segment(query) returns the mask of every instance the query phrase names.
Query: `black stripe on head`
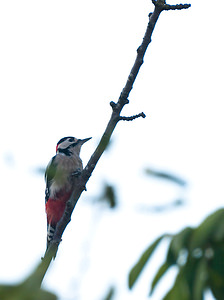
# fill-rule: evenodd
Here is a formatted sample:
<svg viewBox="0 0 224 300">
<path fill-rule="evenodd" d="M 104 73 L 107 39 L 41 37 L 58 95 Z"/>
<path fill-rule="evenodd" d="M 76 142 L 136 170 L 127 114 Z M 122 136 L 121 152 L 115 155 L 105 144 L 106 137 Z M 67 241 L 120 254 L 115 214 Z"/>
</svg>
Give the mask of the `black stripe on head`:
<svg viewBox="0 0 224 300">
<path fill-rule="evenodd" d="M 80 139 L 78 140 L 75 138 L 71 136 L 67 136 L 69 137 L 65 137 L 60 140 L 59 141 L 56 148 L 58 153 L 62 153 L 66 155 L 67 156 L 73 155 L 72 154 L 72 150 L 71 152 L 72 148 L 73 148 L 80 143 L 81 140 Z M 60 148 L 60 146 L 63 142 L 67 141 L 69 145 L 65 148 Z"/>
<path fill-rule="evenodd" d="M 69 137 L 65 137 L 59 140 L 57 144 L 58 145 L 62 143 L 66 140 L 70 140 L 68 141 L 70 142 L 74 141 L 75 138 L 71 136 L 67 136 Z"/>
<path fill-rule="evenodd" d="M 69 150 L 70 146 L 64 149 L 57 148 L 59 149 L 57 151 L 60 153 L 62 153 L 66 155 L 67 156 L 69 156 L 73 153 Z"/>
<path fill-rule="evenodd" d="M 69 148 L 74 147 L 79 144 L 81 140 L 79 138 L 78 140 L 70 145 Z"/>
<path fill-rule="evenodd" d="M 71 144 L 65 149 L 60 149 L 59 147 L 58 151 L 61 153 L 63 153 L 68 156 L 72 155 L 71 148 L 73 148 L 79 144 L 81 140 L 77 140 L 77 141 Z"/>
</svg>

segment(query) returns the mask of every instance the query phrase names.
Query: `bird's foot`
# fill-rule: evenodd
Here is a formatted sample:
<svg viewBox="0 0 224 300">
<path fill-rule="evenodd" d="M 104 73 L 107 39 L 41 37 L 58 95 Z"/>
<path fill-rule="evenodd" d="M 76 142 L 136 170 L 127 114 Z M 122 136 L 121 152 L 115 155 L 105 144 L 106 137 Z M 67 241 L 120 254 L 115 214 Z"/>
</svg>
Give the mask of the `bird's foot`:
<svg viewBox="0 0 224 300">
<path fill-rule="evenodd" d="M 77 169 L 72 173 L 71 174 L 72 177 L 79 177 L 81 174 L 81 169 L 79 168 Z"/>
</svg>

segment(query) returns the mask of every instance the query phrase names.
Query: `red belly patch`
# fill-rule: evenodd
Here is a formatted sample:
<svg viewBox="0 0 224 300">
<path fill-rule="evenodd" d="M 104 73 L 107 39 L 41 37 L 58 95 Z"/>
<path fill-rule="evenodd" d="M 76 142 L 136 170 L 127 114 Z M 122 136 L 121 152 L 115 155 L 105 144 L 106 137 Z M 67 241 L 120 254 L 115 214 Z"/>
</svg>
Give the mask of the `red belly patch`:
<svg viewBox="0 0 224 300">
<path fill-rule="evenodd" d="M 63 194 L 63 197 L 57 197 L 53 199 L 49 198 L 47 202 L 45 207 L 47 216 L 47 223 L 53 226 L 56 226 L 57 222 L 58 223 L 62 216 L 64 212 L 66 205 L 66 203 L 69 199 L 71 194 L 70 192 L 68 193 Z"/>
</svg>

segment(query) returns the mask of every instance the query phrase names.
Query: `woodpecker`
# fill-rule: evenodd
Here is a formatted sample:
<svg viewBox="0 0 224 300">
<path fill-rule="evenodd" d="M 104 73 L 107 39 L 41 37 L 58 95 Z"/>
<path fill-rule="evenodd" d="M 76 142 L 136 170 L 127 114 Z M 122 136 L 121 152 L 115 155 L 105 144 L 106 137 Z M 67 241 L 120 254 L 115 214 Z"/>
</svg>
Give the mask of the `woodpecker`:
<svg viewBox="0 0 224 300">
<path fill-rule="evenodd" d="M 71 195 L 75 185 L 75 177 L 79 176 L 83 168 L 82 161 L 80 155 L 81 146 L 91 138 L 82 139 L 78 139 L 74 137 L 69 136 L 63 138 L 58 141 L 56 148 L 56 154 L 50 161 L 46 169 L 45 176 L 46 185 L 45 196 L 45 207 L 47 218 L 47 249 L 50 242 L 53 238 L 54 232 L 57 224 L 60 220 L 64 212 L 66 205 L 66 203 L 69 199 Z"/>
</svg>

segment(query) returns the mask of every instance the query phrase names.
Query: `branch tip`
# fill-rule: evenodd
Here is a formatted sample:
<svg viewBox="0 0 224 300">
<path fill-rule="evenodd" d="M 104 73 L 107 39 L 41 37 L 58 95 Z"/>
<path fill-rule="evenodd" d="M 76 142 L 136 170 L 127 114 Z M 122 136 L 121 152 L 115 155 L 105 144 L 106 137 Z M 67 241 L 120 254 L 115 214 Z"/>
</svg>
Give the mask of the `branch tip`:
<svg viewBox="0 0 224 300">
<path fill-rule="evenodd" d="M 116 103 L 112 101 L 111 100 L 110 105 L 114 111 L 115 107 L 116 109 Z"/>
<path fill-rule="evenodd" d="M 122 116 L 119 117 L 119 122 L 120 120 L 125 121 L 132 121 L 140 117 L 144 118 L 147 116 L 142 112 L 138 114 L 133 116 L 128 117 Z"/>
<path fill-rule="evenodd" d="M 152 2 L 153 4 L 161 9 L 161 11 L 166 10 L 179 10 L 186 9 L 192 6 L 190 5 L 192 4 L 182 4 L 172 5 L 166 4 L 166 1 L 164 0 L 152 0 Z"/>
</svg>

